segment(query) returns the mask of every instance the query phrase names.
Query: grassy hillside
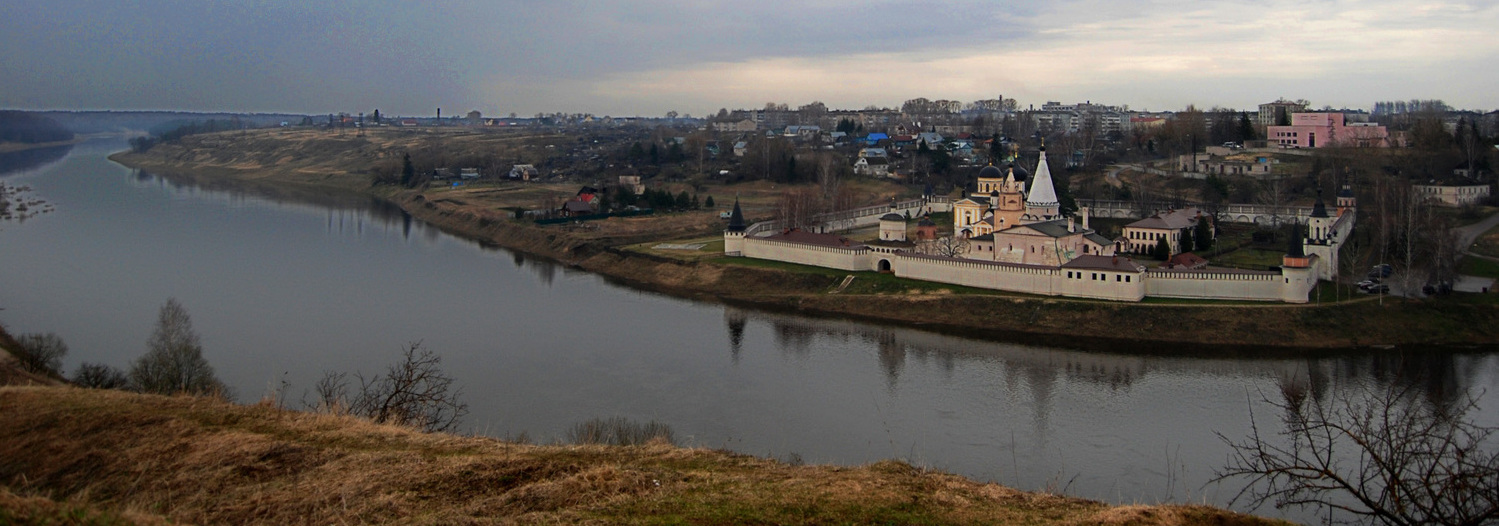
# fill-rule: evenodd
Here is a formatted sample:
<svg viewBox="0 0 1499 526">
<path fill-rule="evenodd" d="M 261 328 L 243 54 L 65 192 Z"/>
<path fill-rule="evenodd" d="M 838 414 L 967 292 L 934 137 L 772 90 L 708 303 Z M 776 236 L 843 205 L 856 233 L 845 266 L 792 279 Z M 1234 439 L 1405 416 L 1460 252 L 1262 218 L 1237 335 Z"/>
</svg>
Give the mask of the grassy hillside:
<svg viewBox="0 0 1499 526">
<path fill-rule="evenodd" d="M 525 523 L 868 524 L 1270 524 L 1264 520 L 1204 507 L 1111 507 L 1090 501 L 1013 490 L 889 461 L 863 467 L 797 466 L 731 453 L 669 446 L 539 446 L 413 431 L 349 418 L 286 411 L 264 406 L 238 406 L 206 398 L 168 397 L 62 387 L 4 387 L 0 397 L 0 523 L 128 524 L 143 523 L 347 524 L 352 523 L 451 524 Z"/>
</svg>

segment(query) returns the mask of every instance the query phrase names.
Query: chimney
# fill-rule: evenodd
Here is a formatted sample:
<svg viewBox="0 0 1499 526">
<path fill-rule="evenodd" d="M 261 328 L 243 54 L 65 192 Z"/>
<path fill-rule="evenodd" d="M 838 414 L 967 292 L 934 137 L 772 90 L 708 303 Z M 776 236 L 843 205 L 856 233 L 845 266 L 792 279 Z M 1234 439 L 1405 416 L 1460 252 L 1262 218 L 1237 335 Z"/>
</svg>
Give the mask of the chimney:
<svg viewBox="0 0 1499 526">
<path fill-rule="evenodd" d="M 1068 216 L 1067 220 L 1068 230 L 1069 233 L 1075 233 L 1076 231 L 1074 219 L 1072 216 Z"/>
<path fill-rule="evenodd" d="M 1082 228 L 1086 230 L 1090 229 L 1089 222 L 1091 211 L 1089 207 L 1081 207 L 1082 217 Z"/>
</svg>

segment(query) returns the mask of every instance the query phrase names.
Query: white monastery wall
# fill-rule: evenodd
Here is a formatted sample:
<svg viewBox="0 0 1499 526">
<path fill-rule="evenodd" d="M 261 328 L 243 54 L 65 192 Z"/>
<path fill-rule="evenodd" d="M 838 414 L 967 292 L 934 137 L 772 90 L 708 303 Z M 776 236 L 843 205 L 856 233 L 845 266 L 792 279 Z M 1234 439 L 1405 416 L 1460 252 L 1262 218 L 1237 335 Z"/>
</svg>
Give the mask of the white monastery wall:
<svg viewBox="0 0 1499 526">
<path fill-rule="evenodd" d="M 828 247 L 763 239 L 750 237 L 744 240 L 741 254 L 745 257 L 773 260 L 852 271 L 863 271 L 872 270 L 870 252 L 867 248 L 852 249 Z"/>
</svg>

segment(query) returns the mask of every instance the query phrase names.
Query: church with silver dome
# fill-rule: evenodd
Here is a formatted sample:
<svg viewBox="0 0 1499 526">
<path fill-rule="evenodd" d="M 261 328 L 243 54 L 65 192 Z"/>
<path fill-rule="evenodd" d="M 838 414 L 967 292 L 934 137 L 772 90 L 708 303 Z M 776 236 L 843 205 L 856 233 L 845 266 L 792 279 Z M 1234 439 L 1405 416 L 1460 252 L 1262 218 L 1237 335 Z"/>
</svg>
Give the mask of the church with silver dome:
<svg viewBox="0 0 1499 526">
<path fill-rule="evenodd" d="M 971 259 L 1033 265 L 1062 265 L 1081 255 L 1113 256 L 1118 243 L 1089 228 L 1088 209 L 1082 209 L 1080 219 L 1062 215 L 1043 146 L 1034 176 L 1028 181 L 1017 178 L 1012 167 L 1004 173 L 992 165 L 984 168 L 978 174 L 975 193 L 953 203 L 954 235 L 966 238 L 969 247 L 964 256 Z"/>
</svg>

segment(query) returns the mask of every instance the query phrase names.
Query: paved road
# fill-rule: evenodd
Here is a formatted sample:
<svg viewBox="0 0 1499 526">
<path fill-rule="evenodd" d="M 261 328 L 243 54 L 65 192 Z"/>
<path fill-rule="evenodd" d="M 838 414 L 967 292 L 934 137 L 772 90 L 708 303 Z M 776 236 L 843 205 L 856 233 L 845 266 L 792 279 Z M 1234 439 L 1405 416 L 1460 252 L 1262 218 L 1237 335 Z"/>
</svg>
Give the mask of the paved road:
<svg viewBox="0 0 1499 526">
<path fill-rule="evenodd" d="M 1456 228 L 1457 234 L 1457 247 L 1460 253 L 1464 255 L 1469 255 L 1468 251 L 1472 246 L 1479 236 L 1498 225 L 1499 225 L 1499 212 L 1485 219 L 1476 223 Z"/>
</svg>

